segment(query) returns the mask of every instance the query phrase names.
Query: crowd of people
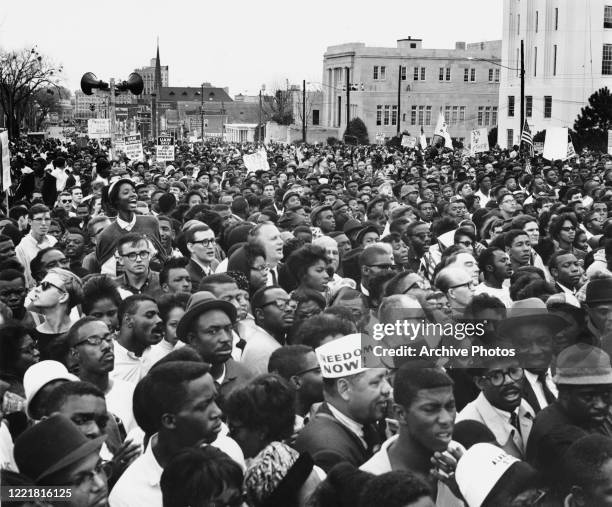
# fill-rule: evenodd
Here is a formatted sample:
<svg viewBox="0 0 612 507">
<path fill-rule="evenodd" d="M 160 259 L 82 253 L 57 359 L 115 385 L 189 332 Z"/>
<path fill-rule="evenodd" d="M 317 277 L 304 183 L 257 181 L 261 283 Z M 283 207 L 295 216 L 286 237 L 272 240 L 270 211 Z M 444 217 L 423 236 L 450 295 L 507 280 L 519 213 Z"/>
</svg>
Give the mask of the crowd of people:
<svg viewBox="0 0 612 507">
<path fill-rule="evenodd" d="M 399 507 L 612 506 L 612 156 L 585 151 L 570 160 L 551 162 L 515 148 L 478 154 L 434 147 L 421 150 L 390 146 L 266 145 L 269 169 L 248 170 L 242 158 L 260 148 L 249 143 L 178 143 L 174 162 L 156 162 L 149 145 L 142 160 L 131 160 L 96 140 L 85 144 L 47 140 L 35 145 L 24 140 L 11 144 L 11 185 L 0 221 L 0 462 L 3 488 L 54 488 L 55 496 L 35 499 L 37 505 L 136 507 L 228 506 Z M 15 504 L 34 505 L 34 499 L 2 498 Z"/>
</svg>

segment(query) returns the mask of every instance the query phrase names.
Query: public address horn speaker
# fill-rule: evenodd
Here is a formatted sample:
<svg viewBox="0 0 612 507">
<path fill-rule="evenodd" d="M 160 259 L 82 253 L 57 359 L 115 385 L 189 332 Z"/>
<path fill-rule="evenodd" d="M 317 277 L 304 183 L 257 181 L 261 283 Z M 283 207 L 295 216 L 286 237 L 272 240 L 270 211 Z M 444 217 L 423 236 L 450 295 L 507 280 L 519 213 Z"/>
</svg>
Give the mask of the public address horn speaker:
<svg viewBox="0 0 612 507">
<path fill-rule="evenodd" d="M 87 72 L 82 76 L 81 83 L 81 90 L 87 95 L 91 95 L 93 94 L 92 90 L 95 88 L 102 90 L 108 90 L 108 83 L 100 80 L 91 72 Z"/>
<path fill-rule="evenodd" d="M 117 86 L 118 91 L 129 91 L 135 95 L 140 95 L 144 88 L 144 83 L 142 77 L 137 73 L 131 73 L 129 76 L 127 81 L 124 81 Z"/>
</svg>

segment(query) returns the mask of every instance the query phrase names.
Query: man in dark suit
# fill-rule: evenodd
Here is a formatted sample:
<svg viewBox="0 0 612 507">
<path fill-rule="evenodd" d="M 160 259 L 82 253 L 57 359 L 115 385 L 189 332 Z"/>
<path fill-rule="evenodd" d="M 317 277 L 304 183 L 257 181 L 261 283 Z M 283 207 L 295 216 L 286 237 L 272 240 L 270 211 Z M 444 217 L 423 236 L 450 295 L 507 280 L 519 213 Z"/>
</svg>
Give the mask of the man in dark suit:
<svg viewBox="0 0 612 507">
<path fill-rule="evenodd" d="M 361 346 L 361 335 L 355 334 L 333 340 L 316 349 L 317 358 L 321 367 L 324 385 L 324 402 L 314 416 L 298 435 L 295 446 L 298 451 L 309 453 L 317 465 L 327 472 L 337 463 L 347 461 L 357 467 L 367 461 L 378 448 L 382 440 L 375 423 L 384 417 L 390 396 L 391 388 L 387 380 L 387 372 L 385 368 L 363 368 L 360 352 Z"/>
</svg>

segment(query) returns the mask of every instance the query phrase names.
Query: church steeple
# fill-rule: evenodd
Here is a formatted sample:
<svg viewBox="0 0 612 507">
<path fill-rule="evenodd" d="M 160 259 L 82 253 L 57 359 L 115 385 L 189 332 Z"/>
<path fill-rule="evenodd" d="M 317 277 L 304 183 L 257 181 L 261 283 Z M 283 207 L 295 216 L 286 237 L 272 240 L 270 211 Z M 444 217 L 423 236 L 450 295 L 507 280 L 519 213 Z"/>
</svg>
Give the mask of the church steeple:
<svg viewBox="0 0 612 507">
<path fill-rule="evenodd" d="M 157 48 L 155 64 L 154 87 L 155 93 L 159 96 L 162 85 L 162 80 L 160 60 L 159 49 L 159 38 L 157 38 Z"/>
</svg>

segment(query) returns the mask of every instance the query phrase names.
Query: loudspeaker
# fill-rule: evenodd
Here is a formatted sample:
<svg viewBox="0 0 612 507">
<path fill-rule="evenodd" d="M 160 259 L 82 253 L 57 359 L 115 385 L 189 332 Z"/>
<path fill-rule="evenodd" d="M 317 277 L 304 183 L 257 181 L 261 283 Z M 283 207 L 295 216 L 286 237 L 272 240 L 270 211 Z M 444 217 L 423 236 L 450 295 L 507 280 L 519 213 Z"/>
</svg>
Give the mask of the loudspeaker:
<svg viewBox="0 0 612 507">
<path fill-rule="evenodd" d="M 118 84 L 116 87 L 117 90 L 122 91 L 129 91 L 135 95 L 140 95 L 144 88 L 144 83 L 142 77 L 137 73 L 131 73 L 128 78 L 128 80 Z"/>
<path fill-rule="evenodd" d="M 87 95 L 91 95 L 93 94 L 92 90 L 95 88 L 102 90 L 108 90 L 109 86 L 106 82 L 100 80 L 91 72 L 87 72 L 82 76 L 81 83 L 81 90 Z"/>
</svg>

